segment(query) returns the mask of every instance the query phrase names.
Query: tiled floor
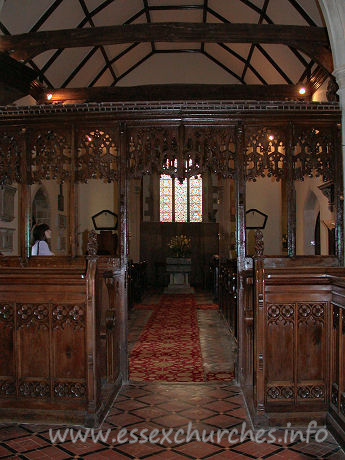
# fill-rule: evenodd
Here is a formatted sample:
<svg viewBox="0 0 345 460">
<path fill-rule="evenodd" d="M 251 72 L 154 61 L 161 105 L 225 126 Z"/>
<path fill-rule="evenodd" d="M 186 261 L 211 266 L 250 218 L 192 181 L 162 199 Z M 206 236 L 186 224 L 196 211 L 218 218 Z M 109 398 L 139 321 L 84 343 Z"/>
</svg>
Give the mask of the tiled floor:
<svg viewBox="0 0 345 460">
<path fill-rule="evenodd" d="M 131 459 L 175 460 L 191 459 L 232 460 L 251 459 L 297 460 L 314 458 L 334 460 L 345 460 L 345 455 L 331 436 L 321 443 L 314 441 L 307 443 L 297 437 L 292 443 L 289 435 L 284 442 L 284 432 L 271 433 L 276 436 L 274 442 L 258 443 L 250 439 L 250 433 L 242 441 L 239 439 L 242 428 L 246 431 L 251 429 L 240 388 L 232 383 L 157 383 L 133 382 L 122 389 L 100 430 L 92 432 L 83 429 L 81 434 L 85 435 L 85 441 L 72 442 L 71 437 L 77 434 L 78 427 L 62 427 L 61 434 L 67 433 L 66 439 L 52 442 L 49 432 L 50 427 L 54 436 L 58 427 L 35 425 L 0 425 L 0 458 L 19 458 L 29 460 L 43 460 L 54 459 L 59 460 L 83 458 L 93 460 L 116 459 L 120 460 Z M 203 358 L 206 366 L 212 371 L 229 369 L 233 364 L 235 355 L 234 344 L 215 310 L 199 310 L 198 317 Z M 130 347 L 134 344 L 151 314 L 150 310 L 132 310 L 129 323 Z M 198 296 L 198 303 L 209 304 L 213 301 L 204 292 Z M 157 304 L 160 298 L 152 296 L 149 300 L 151 304 Z M 143 440 L 151 435 L 151 442 L 138 442 Z M 233 430 L 238 430 L 238 435 L 234 431 L 229 442 L 229 433 Z M 101 433 L 104 437 L 95 439 Z"/>
<path fill-rule="evenodd" d="M 70 431 L 66 440 L 50 443 L 49 426 L 29 425 L 10 425 L 0 427 L 0 458 L 17 458 L 34 460 L 54 459 L 58 460 L 84 458 L 92 460 L 113 459 L 123 460 L 128 459 L 179 460 L 188 459 L 235 460 L 248 459 L 297 460 L 314 458 L 336 460 L 345 459 L 344 454 L 331 436 L 321 444 L 314 441 L 306 443 L 297 438 L 294 442 L 283 443 L 283 433 L 279 432 L 275 443 L 257 443 L 248 436 L 241 442 L 240 438 L 242 427 L 247 431 L 251 428 L 243 402 L 240 390 L 237 386 L 225 383 L 168 383 L 132 383 L 122 390 L 101 428 L 104 439 L 92 440 L 92 432 L 88 433 L 86 442 L 72 442 Z M 134 440 L 143 441 L 151 435 L 152 442 L 128 442 Z M 231 430 L 238 430 L 238 434 L 234 431 L 229 441 L 228 437 Z M 76 426 L 71 434 L 76 436 L 77 430 Z M 56 435 L 56 427 L 52 427 L 52 433 Z M 96 430 L 93 435 L 99 434 L 100 430 Z"/>
</svg>

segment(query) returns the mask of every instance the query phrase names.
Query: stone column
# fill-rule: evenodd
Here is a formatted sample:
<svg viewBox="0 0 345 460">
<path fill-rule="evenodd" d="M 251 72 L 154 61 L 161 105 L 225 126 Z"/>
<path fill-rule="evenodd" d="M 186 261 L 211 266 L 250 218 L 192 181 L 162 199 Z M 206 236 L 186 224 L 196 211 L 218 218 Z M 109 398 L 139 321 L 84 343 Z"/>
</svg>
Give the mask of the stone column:
<svg viewBox="0 0 345 460">
<path fill-rule="evenodd" d="M 332 51 L 334 66 L 334 70 L 333 74 L 337 81 L 339 88 L 338 92 L 340 99 L 340 104 L 342 112 L 342 138 L 343 160 L 343 175 L 345 170 L 345 4 L 344 0 L 319 0 L 320 5 L 322 10 L 327 27 Z"/>
</svg>

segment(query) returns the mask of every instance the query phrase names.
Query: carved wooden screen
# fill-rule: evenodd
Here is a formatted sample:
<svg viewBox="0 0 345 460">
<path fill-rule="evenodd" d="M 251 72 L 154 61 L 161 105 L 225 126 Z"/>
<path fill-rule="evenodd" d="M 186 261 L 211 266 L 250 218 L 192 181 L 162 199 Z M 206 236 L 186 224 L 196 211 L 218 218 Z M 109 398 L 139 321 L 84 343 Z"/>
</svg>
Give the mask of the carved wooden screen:
<svg viewBox="0 0 345 460">
<path fill-rule="evenodd" d="M 78 138 L 77 169 L 77 180 L 81 182 L 86 182 L 90 179 L 99 179 L 109 183 L 118 180 L 119 176 L 119 133 L 118 129 L 106 128 L 92 128 L 80 130 Z"/>
<path fill-rule="evenodd" d="M 191 127 L 187 126 L 185 132 L 184 155 L 184 159 L 186 166 L 186 173 L 187 177 L 195 176 L 199 173 L 207 171 L 218 174 L 225 178 L 234 177 L 235 171 L 235 158 L 236 154 L 235 139 L 235 132 L 234 127 Z"/>
<path fill-rule="evenodd" d="M 36 183 L 45 180 L 56 180 L 62 183 L 71 178 L 71 142 L 66 133 L 59 130 L 40 130 L 30 133 L 31 167 L 31 182 Z"/>
<path fill-rule="evenodd" d="M 20 169 L 21 161 L 23 154 L 23 133 L 18 130 L 0 130 L 0 185 L 5 185 L 15 183 L 22 183 L 22 178 Z"/>
<path fill-rule="evenodd" d="M 160 127 L 150 127 L 146 128 L 134 128 L 130 130 L 129 135 L 128 158 L 128 172 L 130 177 L 138 178 L 146 174 L 151 174 L 156 171 L 159 174 L 170 174 L 174 171 L 177 158 L 178 147 L 177 143 L 178 137 L 178 129 L 173 127 L 166 128 Z"/>
<path fill-rule="evenodd" d="M 128 169 L 130 177 L 140 177 L 145 174 L 157 173 L 170 175 L 181 180 L 201 174 L 207 171 L 217 173 L 224 177 L 234 177 L 235 169 L 235 135 L 233 127 L 206 127 L 182 126 L 176 127 L 164 127 L 134 128 L 130 131 Z"/>
<path fill-rule="evenodd" d="M 283 130 L 253 127 L 246 128 L 246 174 L 247 180 L 255 181 L 259 177 L 273 177 L 279 180 L 286 174 L 287 165 L 286 148 L 286 136 Z"/>
<path fill-rule="evenodd" d="M 305 176 L 312 177 L 317 177 L 322 176 L 324 181 L 333 180 L 335 176 L 335 157 L 336 159 L 335 143 L 332 134 L 331 128 L 327 127 L 320 128 L 300 127 L 295 128 L 293 161 L 294 173 L 294 178 L 301 181 Z"/>
</svg>

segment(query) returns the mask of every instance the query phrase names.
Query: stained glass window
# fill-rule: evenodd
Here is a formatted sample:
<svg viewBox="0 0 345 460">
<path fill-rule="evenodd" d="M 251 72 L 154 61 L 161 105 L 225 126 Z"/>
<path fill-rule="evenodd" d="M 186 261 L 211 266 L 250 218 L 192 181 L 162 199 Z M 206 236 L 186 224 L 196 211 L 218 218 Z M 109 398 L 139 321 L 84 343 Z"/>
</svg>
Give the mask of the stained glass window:
<svg viewBox="0 0 345 460">
<path fill-rule="evenodd" d="M 175 222 L 187 222 L 188 210 L 188 180 L 184 180 L 181 184 L 176 177 L 174 181 L 175 197 L 174 203 L 175 213 Z"/>
<path fill-rule="evenodd" d="M 173 179 L 168 175 L 161 175 L 160 180 L 160 222 L 202 222 L 202 179 L 200 175 L 189 179 L 185 179 L 181 185 L 178 179 Z"/>
<path fill-rule="evenodd" d="M 190 204 L 190 213 L 189 211 L 190 217 L 190 222 L 202 222 L 202 179 L 200 175 L 196 177 L 190 178 L 189 182 L 190 200 L 189 198 Z"/>
<path fill-rule="evenodd" d="M 172 188 L 173 190 L 171 177 L 168 175 L 161 175 L 160 180 L 160 222 L 172 222 L 173 214 L 172 209 L 173 211 L 172 204 Z"/>
</svg>

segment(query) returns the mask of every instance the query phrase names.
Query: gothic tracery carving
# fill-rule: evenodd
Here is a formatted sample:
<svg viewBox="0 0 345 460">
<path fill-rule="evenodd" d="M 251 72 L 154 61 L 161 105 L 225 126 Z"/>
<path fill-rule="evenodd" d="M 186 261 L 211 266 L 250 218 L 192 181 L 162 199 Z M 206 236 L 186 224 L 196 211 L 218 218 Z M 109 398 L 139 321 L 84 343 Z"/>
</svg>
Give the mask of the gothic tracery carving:
<svg viewBox="0 0 345 460">
<path fill-rule="evenodd" d="M 53 321 L 53 329 L 64 329 L 68 325 L 72 326 L 75 329 L 81 329 L 85 327 L 85 304 L 80 304 L 70 305 L 63 304 L 59 305 L 54 305 L 52 313 Z"/>
<path fill-rule="evenodd" d="M 13 304 L 9 304 L 3 303 L 5 304 L 0 304 L 0 321 L 1 321 L 8 324 L 4 325 L 12 325 L 14 320 L 14 306 Z"/>
<path fill-rule="evenodd" d="M 334 160 L 336 157 L 336 153 L 334 147 L 334 143 L 330 134 L 326 129 L 322 130 L 323 129 L 309 128 L 304 130 L 300 128 L 297 132 L 294 144 L 294 154 L 293 158 L 294 170 L 294 175 L 296 180 L 303 180 L 305 176 L 312 177 L 317 177 L 322 176 L 324 181 L 328 181 L 334 179 L 335 169 Z"/>
<path fill-rule="evenodd" d="M 267 312 L 268 324 L 276 324 L 282 323 L 283 325 L 290 324 L 294 323 L 295 304 L 268 304 Z"/>
<path fill-rule="evenodd" d="M 49 323 L 49 304 L 17 304 L 17 328 L 27 327 L 31 327 L 32 325 L 36 325 L 45 329 L 48 329 Z"/>
<path fill-rule="evenodd" d="M 128 169 L 131 177 L 139 177 L 144 174 L 151 174 L 155 172 L 159 174 L 166 174 L 182 179 L 199 175 L 207 171 L 217 173 L 223 177 L 233 177 L 235 172 L 235 157 L 236 153 L 234 137 L 235 137 L 234 128 L 230 127 L 181 127 L 158 128 L 150 127 L 131 130 L 129 146 Z"/>
<path fill-rule="evenodd" d="M 40 381 L 23 381 L 18 383 L 18 392 L 20 396 L 25 397 L 31 397 L 46 398 L 50 396 L 50 386 L 48 382 Z"/>
<path fill-rule="evenodd" d="M 68 144 L 65 137 L 53 131 L 50 130 L 46 132 L 40 132 L 35 138 L 31 140 L 31 156 L 32 182 L 40 182 L 43 180 L 57 180 L 61 183 L 70 178 L 71 152 L 71 148 Z"/>
<path fill-rule="evenodd" d="M 274 177 L 278 180 L 285 176 L 286 168 L 286 152 L 284 136 L 280 132 L 264 128 L 255 130 L 252 128 L 247 131 L 246 154 L 246 172 L 247 180 L 256 181 L 257 177 Z"/>
<path fill-rule="evenodd" d="M 324 385 L 299 385 L 298 388 L 297 392 L 298 398 L 303 399 L 324 399 L 325 395 L 325 390 Z"/>
<path fill-rule="evenodd" d="M 315 323 L 324 323 L 325 317 L 325 312 L 326 304 L 321 302 L 319 303 L 297 303 L 298 313 L 298 320 L 299 324 L 305 322 L 303 323 L 308 323 L 309 319 Z"/>
<path fill-rule="evenodd" d="M 56 397 L 63 398 L 81 398 L 85 397 L 86 391 L 86 386 L 84 383 L 74 382 L 59 382 L 54 384 L 54 393 Z"/>
<path fill-rule="evenodd" d="M 14 396 L 16 392 L 16 388 L 15 381 L 9 380 L 0 380 L 0 393 L 1 397 L 9 397 Z"/>
<path fill-rule="evenodd" d="M 293 399 L 294 397 L 294 390 L 292 385 L 288 386 L 270 386 L 267 390 L 266 394 L 267 394 L 268 399 L 275 400 L 284 399 L 282 400 Z"/>
<path fill-rule="evenodd" d="M 7 132 L 0 132 L 0 185 L 8 185 L 14 182 L 21 183 L 22 181 L 21 173 L 20 168 L 22 153 L 22 144 L 19 137 L 19 134 Z"/>
<path fill-rule="evenodd" d="M 90 179 L 100 179 L 110 183 L 118 179 L 119 169 L 119 150 L 115 140 L 115 135 L 99 129 L 95 129 L 83 133 L 81 137 L 78 150 L 77 165 L 77 179 L 81 182 L 86 182 Z"/>
</svg>

